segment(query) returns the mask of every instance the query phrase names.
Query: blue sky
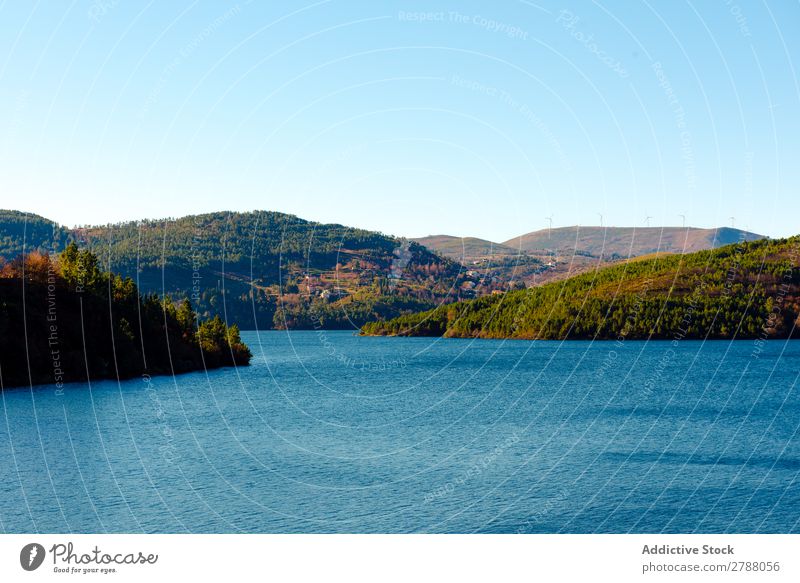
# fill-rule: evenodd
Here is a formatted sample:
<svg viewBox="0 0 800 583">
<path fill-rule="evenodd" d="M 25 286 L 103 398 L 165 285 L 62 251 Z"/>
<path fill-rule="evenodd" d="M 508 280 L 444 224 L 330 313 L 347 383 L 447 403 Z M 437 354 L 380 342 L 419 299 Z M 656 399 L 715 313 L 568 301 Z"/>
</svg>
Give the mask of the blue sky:
<svg viewBox="0 0 800 583">
<path fill-rule="evenodd" d="M 689 224 L 706 227 L 731 224 L 773 236 L 800 233 L 798 190 L 800 139 L 800 2 L 775 2 L 423 2 L 139 2 L 124 0 L 80 0 L 68 3 L 10 1 L 0 4 L 0 207 L 28 210 L 68 225 L 184 215 L 217 210 L 278 210 L 325 222 L 337 222 L 409 237 L 440 233 L 503 240 L 547 225 L 594 224 L 623 225 L 680 225 L 682 213 Z"/>
</svg>

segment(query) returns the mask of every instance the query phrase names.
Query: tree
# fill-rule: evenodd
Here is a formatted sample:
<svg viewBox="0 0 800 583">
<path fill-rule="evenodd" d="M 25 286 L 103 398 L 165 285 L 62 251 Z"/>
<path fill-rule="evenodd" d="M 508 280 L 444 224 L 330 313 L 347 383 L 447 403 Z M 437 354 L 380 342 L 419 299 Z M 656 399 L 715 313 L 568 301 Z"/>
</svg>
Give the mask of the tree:
<svg viewBox="0 0 800 583">
<path fill-rule="evenodd" d="M 177 311 L 176 317 L 181 330 L 186 337 L 193 337 L 197 327 L 197 317 L 189 299 L 188 298 L 184 298 L 178 308 Z"/>
<path fill-rule="evenodd" d="M 177 319 L 177 309 L 171 297 L 169 296 L 165 296 L 162 301 L 162 307 L 165 314 L 168 319 Z"/>
<path fill-rule="evenodd" d="M 76 242 L 71 242 L 59 257 L 59 262 L 62 276 L 70 286 L 79 292 L 96 290 L 106 283 L 108 276 L 100 269 L 98 258 L 89 250 L 79 250 Z"/>
<path fill-rule="evenodd" d="M 200 346 L 203 351 L 212 353 L 221 352 L 224 348 L 228 347 L 228 332 L 227 328 L 222 320 L 218 315 L 213 318 L 201 323 L 198 329 L 198 335 Z"/>
</svg>

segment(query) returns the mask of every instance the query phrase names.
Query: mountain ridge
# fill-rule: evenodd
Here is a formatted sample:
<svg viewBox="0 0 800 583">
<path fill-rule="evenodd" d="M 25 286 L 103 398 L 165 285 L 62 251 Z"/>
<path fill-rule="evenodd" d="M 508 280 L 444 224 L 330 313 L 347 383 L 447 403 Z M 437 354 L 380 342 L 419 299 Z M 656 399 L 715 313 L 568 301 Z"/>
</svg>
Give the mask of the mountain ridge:
<svg viewBox="0 0 800 583">
<path fill-rule="evenodd" d="M 561 249 L 586 251 L 597 257 L 610 256 L 626 257 L 658 252 L 687 253 L 720 247 L 740 241 L 751 241 L 768 238 L 759 234 L 730 227 L 701 228 L 695 227 L 606 227 L 593 226 L 587 227 L 575 225 L 533 231 L 505 241 L 503 245 L 524 251 L 548 249 Z"/>
<path fill-rule="evenodd" d="M 610 265 L 625 259 L 657 253 L 684 253 L 716 248 L 733 242 L 766 239 L 763 235 L 726 227 L 708 229 L 689 227 L 592 227 L 570 226 L 535 231 L 498 243 L 479 238 L 438 235 L 414 239 L 433 250 L 473 269 L 479 269 L 489 277 L 496 277 L 509 282 L 519 281 L 530 287 L 547 284 Z"/>
<path fill-rule="evenodd" d="M 532 231 L 501 242 L 497 242 L 475 237 L 461 237 L 442 234 L 413 238 L 413 240 L 453 259 L 461 257 L 468 259 L 491 255 L 510 255 L 538 251 L 573 250 L 584 251 L 598 257 L 611 254 L 620 254 L 630 248 L 635 250 L 634 255 L 656 252 L 691 252 L 723 246 L 741 240 L 750 241 L 769 238 L 760 234 L 731 227 L 702 228 L 698 227 L 609 227 L 573 225 Z"/>
</svg>

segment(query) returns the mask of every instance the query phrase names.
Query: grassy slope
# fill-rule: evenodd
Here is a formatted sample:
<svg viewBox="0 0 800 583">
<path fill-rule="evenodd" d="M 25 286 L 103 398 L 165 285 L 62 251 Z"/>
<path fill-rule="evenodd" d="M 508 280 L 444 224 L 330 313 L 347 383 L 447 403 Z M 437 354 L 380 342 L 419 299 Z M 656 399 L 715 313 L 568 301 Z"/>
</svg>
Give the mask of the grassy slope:
<svg viewBox="0 0 800 583">
<path fill-rule="evenodd" d="M 460 337 L 560 339 L 567 338 L 665 338 L 688 337 L 700 338 L 759 337 L 786 337 L 791 334 L 800 311 L 800 236 L 787 240 L 748 242 L 685 255 L 660 255 L 628 262 L 529 290 L 485 297 L 472 301 L 438 307 L 432 311 L 365 325 L 361 333 L 369 335 L 426 335 Z"/>
</svg>

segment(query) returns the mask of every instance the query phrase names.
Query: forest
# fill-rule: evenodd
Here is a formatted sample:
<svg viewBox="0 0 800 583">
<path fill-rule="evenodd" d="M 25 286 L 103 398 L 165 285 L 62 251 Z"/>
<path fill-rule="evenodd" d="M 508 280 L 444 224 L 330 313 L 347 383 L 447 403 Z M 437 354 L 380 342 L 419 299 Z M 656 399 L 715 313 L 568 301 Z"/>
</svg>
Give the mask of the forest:
<svg viewBox="0 0 800 583">
<path fill-rule="evenodd" d="M 91 251 L 70 243 L 58 256 L 35 250 L 0 265 L 0 388 L 38 384 L 54 384 L 59 391 L 65 383 L 88 380 L 129 378 L 139 375 L 177 374 L 190 371 L 249 364 L 251 352 L 242 342 L 237 325 L 227 326 L 219 316 L 200 321 L 188 297 L 176 303 L 169 297 L 162 299 L 153 294 L 141 294 L 133 280 L 101 269 L 100 259 Z"/>
</svg>

